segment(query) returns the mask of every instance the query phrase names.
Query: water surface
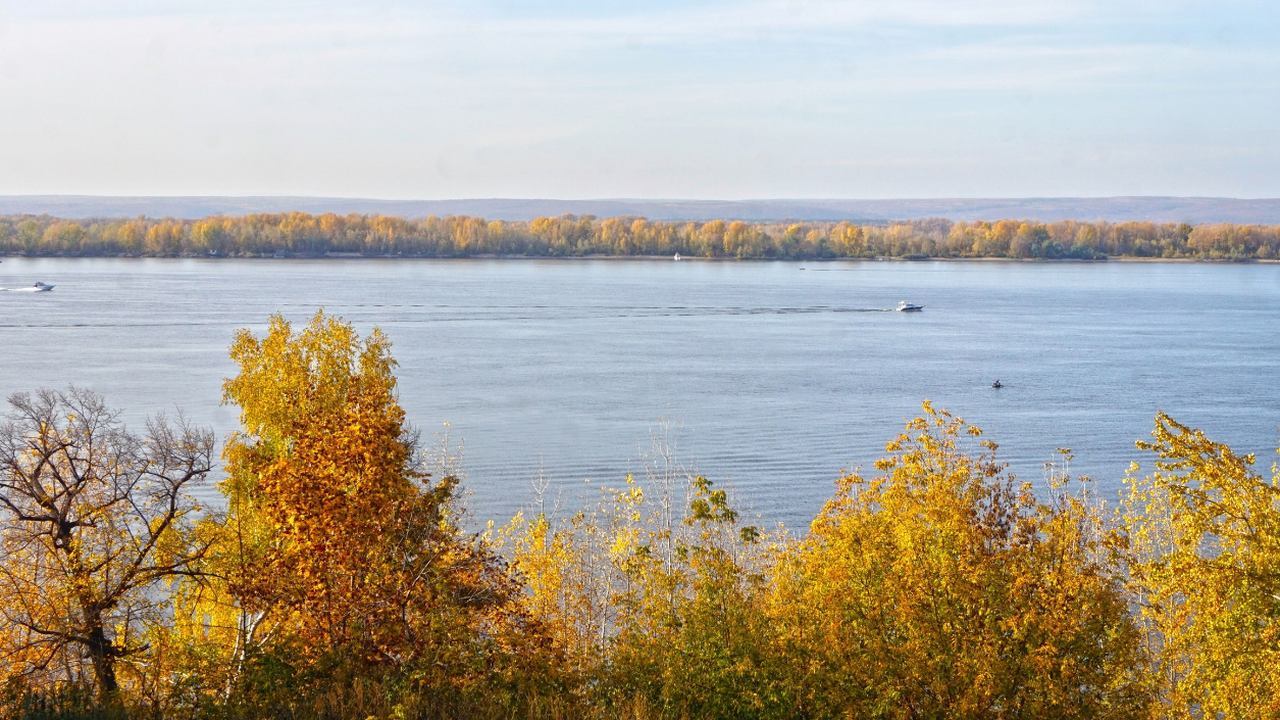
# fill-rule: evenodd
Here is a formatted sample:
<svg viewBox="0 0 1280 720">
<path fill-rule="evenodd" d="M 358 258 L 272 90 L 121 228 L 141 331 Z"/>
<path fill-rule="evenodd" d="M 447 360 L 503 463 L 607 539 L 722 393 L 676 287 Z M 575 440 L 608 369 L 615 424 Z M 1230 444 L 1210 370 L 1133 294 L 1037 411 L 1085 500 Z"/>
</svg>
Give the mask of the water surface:
<svg viewBox="0 0 1280 720">
<path fill-rule="evenodd" d="M 1020 476 L 1037 479 L 1058 446 L 1076 451 L 1075 469 L 1116 490 L 1130 460 L 1145 460 L 1132 443 L 1150 432 L 1152 416 L 1160 408 L 1270 465 L 1280 423 L 1280 264 L 910 262 L 766 263 L 581 260 L 548 261 L 7 259 L 0 266 L 0 287 L 55 283 L 50 293 L 0 293 L 0 393 L 76 383 L 103 393 L 135 425 L 148 413 L 177 407 L 223 434 L 235 428 L 235 410 L 219 405 L 221 381 L 234 370 L 225 352 L 236 328 L 262 330 L 273 311 L 303 323 L 320 306 L 353 322 L 362 332 L 379 325 L 394 341 L 404 408 L 428 438 L 448 421 L 452 440 L 462 444 L 472 507 L 479 519 L 502 518 L 532 498 L 531 480 L 542 473 L 572 506 L 585 486 L 619 483 L 627 472 L 643 472 L 653 433 L 669 428 L 669 445 L 688 468 L 733 487 L 753 511 L 794 526 L 807 525 L 843 468 L 868 467 L 926 398 L 985 429 Z M 922 313 L 883 312 L 903 299 L 926 305 Z"/>
</svg>

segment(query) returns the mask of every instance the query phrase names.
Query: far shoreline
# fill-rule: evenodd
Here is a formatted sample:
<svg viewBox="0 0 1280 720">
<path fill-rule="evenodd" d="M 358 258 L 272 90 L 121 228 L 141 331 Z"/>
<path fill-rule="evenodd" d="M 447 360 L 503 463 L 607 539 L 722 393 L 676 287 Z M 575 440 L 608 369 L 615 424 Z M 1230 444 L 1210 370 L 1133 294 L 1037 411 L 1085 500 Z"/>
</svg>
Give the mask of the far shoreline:
<svg viewBox="0 0 1280 720">
<path fill-rule="evenodd" d="M 0 255 L 0 260 L 37 260 L 50 259 L 71 260 L 94 259 L 146 260 L 257 261 L 283 260 L 304 261 L 442 261 L 490 260 L 511 261 L 580 261 L 661 262 L 770 263 L 816 263 L 857 262 L 862 263 L 885 262 L 908 263 L 936 262 L 959 263 L 972 262 L 987 263 L 1054 264 L 1104 264 L 1110 262 L 1133 263 L 1230 264 L 1280 264 L 1279 258 L 1170 258 L 1122 255 L 1097 258 L 1037 258 L 925 256 L 921 257 L 881 256 L 874 257 L 754 258 L 681 256 L 678 260 L 668 255 L 619 255 L 601 254 L 579 255 L 521 255 L 481 254 L 454 256 L 408 255 L 369 255 L 346 253 L 321 254 L 249 255 L 35 255 L 12 254 Z"/>
</svg>

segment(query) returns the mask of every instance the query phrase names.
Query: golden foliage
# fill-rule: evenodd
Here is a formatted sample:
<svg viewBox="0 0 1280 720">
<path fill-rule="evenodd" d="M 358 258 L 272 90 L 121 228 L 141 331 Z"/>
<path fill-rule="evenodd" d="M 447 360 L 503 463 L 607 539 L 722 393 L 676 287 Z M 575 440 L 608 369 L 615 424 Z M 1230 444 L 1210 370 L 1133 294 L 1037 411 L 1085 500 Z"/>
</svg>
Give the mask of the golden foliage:
<svg viewBox="0 0 1280 720">
<path fill-rule="evenodd" d="M 420 468 L 416 436 L 405 427 L 403 412 L 396 401 L 389 341 L 376 330 L 362 341 L 348 324 L 319 314 L 298 334 L 280 316 L 274 317 L 263 339 L 241 331 L 231 349 L 241 372 L 225 384 L 226 400 L 240 407 L 243 430 L 229 438 L 224 453 L 227 477 L 222 486 L 230 507 L 226 518 L 202 528 L 215 542 L 202 581 L 188 584 L 181 596 L 182 628 L 196 644 L 212 645 L 221 660 L 225 682 L 233 682 L 254 653 L 285 653 L 291 667 L 302 670 L 339 658 L 348 665 L 424 668 L 440 680 L 466 679 L 462 669 L 482 655 L 522 642 L 511 634 L 519 622 L 508 602 L 513 590 L 498 559 L 461 529 L 452 499 L 456 478 L 431 479 Z"/>
<path fill-rule="evenodd" d="M 869 476 L 847 472 L 803 538 L 744 524 L 725 489 L 683 471 L 663 447 L 656 465 L 566 517 L 541 509 L 479 535 L 467 533 L 452 474 L 430 477 L 398 401 L 390 342 L 377 330 L 362 339 L 349 324 L 319 313 L 299 332 L 277 315 L 261 338 L 242 330 L 230 350 L 240 372 L 225 383 L 225 400 L 240 409 L 242 428 L 224 444 L 226 513 L 198 508 L 184 493 L 210 471 L 214 443 L 208 432 L 152 420 L 144 436 L 129 434 L 95 395 L 82 391 L 14 396 L 0 440 L 0 717 L 45 717 L 98 701 L 159 717 L 403 718 L 470 717 L 641 718 L 1272 718 L 1280 714 L 1280 474 L 1265 481 L 1244 457 L 1161 414 L 1145 448 L 1157 455 L 1154 474 L 1131 472 L 1120 512 L 1107 513 L 1086 479 L 1070 479 L 1066 451 L 1038 489 L 1014 479 L 975 427 L 927 404 Z M 752 242 L 748 228 L 724 223 L 699 232 L 710 248 Z M 1010 223 L 990 229 L 996 242 L 1038 242 L 1035 227 Z M 551 228 L 567 241 L 590 230 L 590 223 Z M 866 236 L 846 224 L 840 240 L 855 248 Z M 798 225 L 785 232 L 799 246 L 815 240 Z"/>
<path fill-rule="evenodd" d="M 12 409 L 0 431 L 0 681 L 16 677 L 42 687 L 70 683 L 93 684 L 100 701 L 111 702 L 122 685 L 139 692 L 146 691 L 148 669 L 156 657 L 149 635 L 164 622 L 163 584 L 190 571 L 208 547 L 192 535 L 191 521 L 198 508 L 186 492 L 212 469 L 213 437 L 180 421 L 175 428 L 159 417 L 148 422 L 146 436 L 130 434 L 99 396 L 74 387 L 68 392 L 42 391 L 33 397 L 21 392 L 8 399 Z"/>
<path fill-rule="evenodd" d="M 1105 562 L 1106 533 L 1099 533 L 1099 512 L 1082 498 L 1069 493 L 1065 478 L 1054 481 L 1047 504 L 1038 503 L 1029 486 L 1016 484 L 994 457 L 995 444 L 984 443 L 987 453 L 972 454 L 960 444 L 980 431 L 926 404 L 926 416 L 913 421 L 876 466 L 881 474 L 868 480 L 857 474 L 845 475 L 803 542 L 778 570 L 773 610 L 796 662 L 806 667 L 799 703 L 816 716 L 997 718 L 1002 717 L 1139 717 L 1145 698 L 1132 677 L 1140 659 L 1137 634 L 1127 613 L 1119 580 Z"/>
<path fill-rule="evenodd" d="M 294 212 L 196 219 L 66 220 L 41 216 L 0 216 L 0 253 L 42 255 L 259 256 L 281 254 L 308 258 L 332 253 L 377 256 L 461 257 L 481 255 L 522 256 L 646 255 L 721 258 L 767 258 L 972 257 L 1096 259 L 1109 256 L 1216 259 L 1274 259 L 1280 256 L 1280 226 L 1203 225 L 1139 222 L 1123 223 L 1064 221 L 1045 224 L 1016 221 L 965 222 L 931 219 L 858 225 L 847 222 L 775 223 L 716 220 L 701 222 L 663 222 L 631 217 L 599 219 L 589 216 L 541 217 L 528 222 L 490 221 L 477 217 L 457 216 L 410 219 L 377 215 L 312 215 Z"/>
<path fill-rule="evenodd" d="M 1150 682 L 1163 703 L 1157 716 L 1176 718 L 1215 717 L 1236 720 L 1280 717 L 1280 529 L 1280 472 L 1268 482 L 1253 470 L 1254 457 L 1241 455 L 1162 414 L 1158 414 L 1152 440 L 1138 445 L 1157 454 L 1156 472 L 1141 479 L 1133 470 L 1123 508 L 1133 592 L 1153 663 Z"/>
<path fill-rule="evenodd" d="M 525 586 L 524 604 L 529 615 L 546 627 L 566 665 L 567 674 L 595 692 L 586 699 L 618 706 L 637 703 L 662 716 L 690 713 L 702 717 L 746 717 L 777 705 L 759 681 L 766 676 L 759 666 L 777 657 L 756 641 L 763 636 L 765 617 L 757 611 L 766 583 L 764 572 L 768 554 L 779 537 L 768 537 L 753 526 L 741 526 L 724 490 L 715 489 L 710 480 L 669 473 L 650 474 L 643 483 L 630 475 L 622 488 L 603 488 L 597 505 L 557 524 L 540 513 L 531 522 L 519 514 L 499 535 L 512 557 L 512 569 Z"/>
</svg>

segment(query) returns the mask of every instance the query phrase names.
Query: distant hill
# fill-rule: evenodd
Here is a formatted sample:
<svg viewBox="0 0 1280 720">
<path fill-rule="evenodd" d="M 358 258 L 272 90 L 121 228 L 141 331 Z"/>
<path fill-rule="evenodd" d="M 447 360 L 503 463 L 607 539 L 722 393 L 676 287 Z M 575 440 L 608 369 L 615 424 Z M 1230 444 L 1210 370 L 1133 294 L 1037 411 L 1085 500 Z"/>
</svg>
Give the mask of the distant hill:
<svg viewBox="0 0 1280 720">
<path fill-rule="evenodd" d="M 239 215 L 264 212 L 353 213 L 413 217 L 467 215 L 506 220 L 527 220 L 537 217 L 567 214 L 605 216 L 642 216 L 657 220 L 708 220 L 713 219 L 834 221 L 838 220 L 877 221 L 943 217 L 954 220 L 1026 219 L 1047 222 L 1067 219 L 1120 222 L 1132 220 L 1201 223 L 1280 224 L 1280 199 L 1255 199 L 1156 197 L 971 199 L 812 200 L 767 200 L 721 201 L 610 199 L 590 200 L 520 199 L 474 199 L 418 201 L 278 196 L 234 197 L 202 196 L 178 197 L 34 196 L 0 196 L 0 215 L 41 214 L 67 218 L 156 216 L 194 219 L 216 214 Z"/>
</svg>

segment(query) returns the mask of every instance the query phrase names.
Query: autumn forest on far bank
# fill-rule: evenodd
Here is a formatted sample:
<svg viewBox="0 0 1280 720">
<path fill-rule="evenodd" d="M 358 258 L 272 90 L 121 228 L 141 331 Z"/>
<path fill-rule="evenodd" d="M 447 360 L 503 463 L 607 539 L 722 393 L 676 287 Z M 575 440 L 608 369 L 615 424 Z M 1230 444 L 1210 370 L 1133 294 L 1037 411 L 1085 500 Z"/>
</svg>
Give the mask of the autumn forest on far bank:
<svg viewBox="0 0 1280 720">
<path fill-rule="evenodd" d="M 1218 260 L 1280 260 L 1280 226 L 1135 222 L 1120 223 L 1068 221 L 1041 223 L 1031 221 L 957 222 L 941 219 L 870 223 L 844 222 L 752 222 L 721 220 L 702 222 L 664 222 L 635 217 L 599 218 L 588 216 L 541 217 L 530 221 L 491 221 L 478 217 L 456 216 L 415 219 L 376 215 L 315 215 L 296 213 L 214 216 L 196 220 L 146 218 L 73 220 L 42 216 L 0 216 L 0 255 L 55 256 L 247 257 L 317 257 L 336 254 L 381 257 L 475 257 L 674 256 L 751 259 L 922 258 L 1101 259 L 1112 257 Z"/>
<path fill-rule="evenodd" d="M 583 507 L 549 515 L 534 510 L 482 526 L 469 517 L 449 461 L 426 452 L 400 406 L 390 339 L 377 329 L 362 338 L 343 320 L 318 312 L 305 328 L 275 316 L 262 336 L 240 330 L 229 350 L 238 372 L 223 383 L 223 402 L 238 409 L 241 427 L 222 442 L 179 416 L 159 416 L 132 430 L 89 389 L 48 389 L 12 394 L 0 428 L 0 717 L 5 720 L 150 719 L 408 720 L 422 718 L 869 718 L 892 720 L 939 718 L 1258 719 L 1280 717 L 1280 477 L 1263 477 L 1256 462 L 1161 413 L 1118 497 L 1101 498 L 1088 479 L 1069 476 L 1066 450 L 1038 486 L 1013 478 L 982 431 L 927 402 L 871 470 L 834 477 L 833 494 L 805 533 L 747 523 L 730 495 L 705 478 L 665 470 L 621 479 Z M 201 505 L 191 491 L 206 482 L 220 491 L 220 501 Z"/>
</svg>

